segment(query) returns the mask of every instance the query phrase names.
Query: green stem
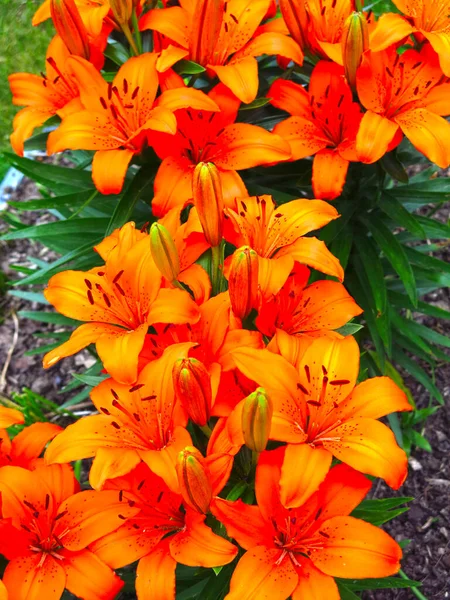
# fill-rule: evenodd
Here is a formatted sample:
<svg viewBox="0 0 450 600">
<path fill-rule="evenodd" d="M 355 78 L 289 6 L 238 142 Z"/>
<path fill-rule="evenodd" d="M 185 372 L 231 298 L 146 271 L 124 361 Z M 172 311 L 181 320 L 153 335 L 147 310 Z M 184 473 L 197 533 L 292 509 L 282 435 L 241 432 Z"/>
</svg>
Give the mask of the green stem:
<svg viewBox="0 0 450 600">
<path fill-rule="evenodd" d="M 416 588 L 411 586 L 410 591 L 420 600 L 429 600 Z M 404 578 L 403 579 L 407 580 L 410 578 L 403 572 L 405 571 L 401 570 L 399 572 L 400 577 Z"/>
<path fill-rule="evenodd" d="M 126 38 L 129 43 L 134 55 L 137 56 L 140 54 L 139 51 L 128 24 L 122 24 L 121 27 L 124 34 Z"/>
<path fill-rule="evenodd" d="M 142 43 L 142 38 L 141 33 L 139 29 L 139 24 L 136 12 L 136 10 L 133 10 L 132 16 L 132 20 L 133 30 L 139 54 L 142 54 L 143 50 Z"/>
<path fill-rule="evenodd" d="M 201 430 L 205 435 L 208 439 L 210 438 L 212 434 L 212 430 L 211 429 L 208 425 L 203 425 L 205 426 L 199 426 Z"/>
<path fill-rule="evenodd" d="M 222 291 L 223 275 L 223 244 L 219 244 L 219 245 L 211 248 L 212 255 L 211 278 L 212 289 L 213 295 L 217 295 Z"/>
<path fill-rule="evenodd" d="M 260 452 L 252 451 L 252 470 L 256 470 L 257 465 Z"/>
</svg>

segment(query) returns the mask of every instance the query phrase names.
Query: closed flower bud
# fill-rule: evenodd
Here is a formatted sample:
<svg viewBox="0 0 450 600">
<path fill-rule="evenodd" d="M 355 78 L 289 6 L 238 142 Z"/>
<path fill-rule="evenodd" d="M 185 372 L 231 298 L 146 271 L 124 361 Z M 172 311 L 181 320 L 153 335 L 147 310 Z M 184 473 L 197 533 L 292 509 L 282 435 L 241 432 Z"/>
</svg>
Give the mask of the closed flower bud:
<svg viewBox="0 0 450 600">
<path fill-rule="evenodd" d="M 263 388 L 257 388 L 257 390 L 248 396 L 244 401 L 242 413 L 242 428 L 244 440 L 247 447 L 256 452 L 261 452 L 265 450 L 269 439 L 273 410 L 273 405 L 271 400 Z"/>
<path fill-rule="evenodd" d="M 195 447 L 188 446 L 179 453 L 176 468 L 181 494 L 185 504 L 202 514 L 208 513 L 210 504 L 212 499 L 212 488 L 208 470 L 205 459 Z"/>
<path fill-rule="evenodd" d="M 50 5 L 51 15 L 56 31 L 72 55 L 79 56 L 88 60 L 90 59 L 90 47 L 87 32 L 77 7 L 74 0 L 51 0 Z"/>
<path fill-rule="evenodd" d="M 231 260 L 228 280 L 230 300 L 233 312 L 238 318 L 245 319 L 250 313 L 252 309 L 256 307 L 258 290 L 258 276 L 259 266 L 257 253 L 251 247 L 245 246 L 235 251 Z"/>
<path fill-rule="evenodd" d="M 217 43 L 224 18 L 226 1 L 224 0 L 197 0 L 195 4 L 195 10 L 192 22 L 192 31 L 190 47 L 192 60 L 204 66 L 212 62 L 214 51 Z"/>
<path fill-rule="evenodd" d="M 109 0 L 110 7 L 113 14 L 115 22 L 120 25 L 128 24 L 131 18 L 133 10 L 133 0 Z"/>
<path fill-rule="evenodd" d="M 209 420 L 212 402 L 212 393 L 210 376 L 203 363 L 194 358 L 184 358 L 176 361 L 173 368 L 173 381 L 175 392 L 192 421 L 200 426 L 204 426 Z"/>
<path fill-rule="evenodd" d="M 342 54 L 345 73 L 348 82 L 351 87 L 355 89 L 356 81 L 356 76 L 357 70 L 361 63 L 363 53 L 368 47 L 368 27 L 365 15 L 361 12 L 353 12 L 347 19 L 345 23 L 341 39 Z"/>
<path fill-rule="evenodd" d="M 163 276 L 170 282 L 176 281 L 180 272 L 180 264 L 178 252 L 172 237 L 164 225 L 157 223 L 153 223 L 150 229 L 150 246 L 153 259 L 157 267 Z"/>
<path fill-rule="evenodd" d="M 213 247 L 217 246 L 222 242 L 223 220 L 223 210 L 224 206 L 220 174 L 216 166 L 212 163 L 202 163 L 198 164 L 194 171 L 192 184 L 194 204 L 197 210 L 204 234 L 208 243 Z"/>
</svg>

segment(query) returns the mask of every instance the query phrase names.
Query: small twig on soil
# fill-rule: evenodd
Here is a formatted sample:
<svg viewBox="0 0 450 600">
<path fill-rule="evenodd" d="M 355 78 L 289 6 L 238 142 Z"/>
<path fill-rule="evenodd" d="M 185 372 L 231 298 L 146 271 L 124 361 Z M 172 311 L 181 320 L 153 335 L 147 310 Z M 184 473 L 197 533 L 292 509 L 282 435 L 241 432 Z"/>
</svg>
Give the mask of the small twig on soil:
<svg viewBox="0 0 450 600">
<path fill-rule="evenodd" d="M 19 320 L 14 310 L 11 314 L 14 325 L 14 331 L 13 336 L 12 343 L 7 353 L 6 359 L 0 376 L 0 392 L 3 392 L 6 386 L 6 375 L 16 346 L 19 338 Z"/>
</svg>

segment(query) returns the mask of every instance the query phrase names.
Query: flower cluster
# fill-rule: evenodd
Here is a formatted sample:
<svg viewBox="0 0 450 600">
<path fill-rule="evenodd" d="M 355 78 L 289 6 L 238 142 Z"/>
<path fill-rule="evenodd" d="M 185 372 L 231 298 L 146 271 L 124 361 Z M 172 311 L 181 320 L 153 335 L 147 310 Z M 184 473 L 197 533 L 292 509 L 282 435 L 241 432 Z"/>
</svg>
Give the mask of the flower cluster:
<svg viewBox="0 0 450 600">
<path fill-rule="evenodd" d="M 63 429 L 50 423 L 33 423 L 11 440 L 5 432 L 0 437 L 0 552 L 8 561 L 0 597 L 59 599 L 65 589 L 86 600 L 114 599 L 124 583 L 115 571 L 138 561 L 135 586 L 138 600 L 175 599 L 177 564 L 212 569 L 237 561 L 226 600 L 341 598 L 334 578 L 381 578 L 397 573 L 402 549 L 386 532 L 351 515 L 372 487 L 368 476 L 380 478 L 397 490 L 407 475 L 407 456 L 380 417 L 412 408 L 404 392 L 388 376 L 359 380 L 360 348 L 343 326 L 363 311 L 343 286 L 344 269 L 325 244 L 312 234 L 341 216 L 330 202 L 342 193 L 350 162 L 374 163 L 406 138 L 441 168 L 450 165 L 450 124 L 442 117 L 449 114 L 448 2 L 395 2 L 406 15 L 386 14 L 377 22 L 350 0 L 279 0 L 280 16 L 271 0 L 182 0 L 161 5 L 137 0 L 47 0 L 35 16 L 35 24 L 52 16 L 57 34 L 50 44 L 42 77 L 21 73 L 9 77 L 15 105 L 26 106 L 16 116 L 11 142 L 19 155 L 34 129 L 56 114 L 62 121 L 48 136 L 49 154 L 69 149 L 94 151 L 91 176 L 101 194 L 119 194 L 134 161 L 145 166 L 150 150 L 160 161 L 154 184 L 151 225 L 127 221 L 95 246 L 100 265 L 88 270 L 65 270 L 51 277 L 44 295 L 60 314 L 81 322 L 68 340 L 44 356 L 45 369 L 94 343 L 105 377 L 91 392 L 93 412 Z M 252 195 L 238 171 L 304 158 L 313 155 L 312 183 L 315 199 L 302 198 L 279 204 L 268 194 Z M 271 131 L 242 121 L 240 110 L 258 97 L 258 59 L 262 55 L 276 57 L 280 74 L 266 91 L 267 102 L 286 113 Z M 122 32 L 133 53 L 112 77 L 103 70 L 109 36 Z M 194 88 L 195 76 L 183 79 L 174 68 L 182 61 L 194 62 L 212 85 Z M 305 58 L 314 63 L 308 87 L 288 78 Z M 69 463 L 83 461 L 91 489 L 82 491 Z M 0 408 L 0 428 L 23 423 L 22 413 Z"/>
</svg>

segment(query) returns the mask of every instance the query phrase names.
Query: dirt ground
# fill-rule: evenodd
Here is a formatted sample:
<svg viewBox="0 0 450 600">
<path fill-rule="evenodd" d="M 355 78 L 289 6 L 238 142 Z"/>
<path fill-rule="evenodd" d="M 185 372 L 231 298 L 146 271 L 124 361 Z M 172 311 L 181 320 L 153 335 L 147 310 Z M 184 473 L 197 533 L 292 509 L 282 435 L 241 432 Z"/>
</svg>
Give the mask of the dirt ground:
<svg viewBox="0 0 450 600">
<path fill-rule="evenodd" d="M 415 448 L 410 461 L 410 475 L 398 495 L 415 497 L 408 512 L 385 527 L 398 541 L 411 540 L 404 553 L 403 570 L 411 578 L 422 582 L 421 591 L 428 600 L 445 600 L 450 596 L 450 366 L 446 364 L 437 370 L 437 384 L 448 403 L 427 421 L 423 434 L 428 438 L 433 449 L 432 454 Z M 71 372 L 83 371 L 90 356 L 86 353 L 65 360 L 47 372 L 42 369 L 40 356 L 24 356 L 25 352 L 47 341 L 34 338 L 33 333 L 47 331 L 54 326 L 16 318 L 19 310 L 36 310 L 40 307 L 10 296 L 2 296 L 0 300 L 0 341 L 0 394 L 8 397 L 26 387 L 60 404 L 75 393 L 61 394 L 60 390 L 71 378 Z M 0 242 L 0 270 L 13 280 L 18 274 L 10 269 L 9 264 L 28 264 L 28 256 L 34 256 L 45 260 L 51 258 L 42 247 L 33 242 L 22 240 L 18 242 Z M 383 590 L 375 593 L 367 593 L 364 598 L 374 600 L 405 600 L 416 597 L 408 590 Z M 425 389 L 413 381 L 410 386 L 419 409 L 429 405 L 429 396 Z M 15 199 L 25 199 L 36 196 L 34 185 L 25 181 L 14 194 Z M 441 290 L 428 299 L 450 311 L 450 295 L 448 290 Z M 426 324 L 443 333 L 450 333 L 449 324 L 427 319 Z M 376 498 L 396 495 L 380 483 L 373 492 Z M 44 222 L 49 218 L 33 212 L 29 218 L 32 223 Z"/>
</svg>

